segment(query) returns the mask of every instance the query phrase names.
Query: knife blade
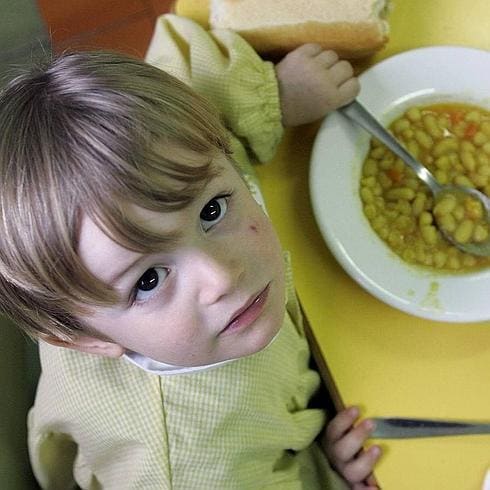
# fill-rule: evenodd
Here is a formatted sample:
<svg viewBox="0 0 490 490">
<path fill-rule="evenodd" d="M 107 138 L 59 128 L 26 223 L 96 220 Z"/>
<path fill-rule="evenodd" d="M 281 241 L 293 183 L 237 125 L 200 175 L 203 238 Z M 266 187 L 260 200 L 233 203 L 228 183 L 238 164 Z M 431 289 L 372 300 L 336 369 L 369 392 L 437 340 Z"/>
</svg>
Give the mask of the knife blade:
<svg viewBox="0 0 490 490">
<path fill-rule="evenodd" d="M 383 439 L 404 438 L 411 438 L 432 437 L 462 435 L 490 434 L 490 423 L 458 421 L 452 420 L 423 419 L 411 418 L 391 418 L 376 417 L 372 418 L 376 425 L 375 429 L 370 437 Z"/>
</svg>

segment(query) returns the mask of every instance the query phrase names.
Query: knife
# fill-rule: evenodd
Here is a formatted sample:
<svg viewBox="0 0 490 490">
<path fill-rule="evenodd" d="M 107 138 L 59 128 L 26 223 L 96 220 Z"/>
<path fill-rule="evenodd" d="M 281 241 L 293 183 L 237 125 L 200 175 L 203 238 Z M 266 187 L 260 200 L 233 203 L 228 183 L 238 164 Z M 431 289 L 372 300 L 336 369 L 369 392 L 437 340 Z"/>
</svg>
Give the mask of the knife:
<svg viewBox="0 0 490 490">
<path fill-rule="evenodd" d="M 398 418 L 377 418 L 372 418 L 376 425 L 375 429 L 370 437 L 383 439 L 406 438 L 437 437 L 441 436 L 483 434 L 490 434 L 490 423 L 457 421 L 430 419 Z"/>
</svg>

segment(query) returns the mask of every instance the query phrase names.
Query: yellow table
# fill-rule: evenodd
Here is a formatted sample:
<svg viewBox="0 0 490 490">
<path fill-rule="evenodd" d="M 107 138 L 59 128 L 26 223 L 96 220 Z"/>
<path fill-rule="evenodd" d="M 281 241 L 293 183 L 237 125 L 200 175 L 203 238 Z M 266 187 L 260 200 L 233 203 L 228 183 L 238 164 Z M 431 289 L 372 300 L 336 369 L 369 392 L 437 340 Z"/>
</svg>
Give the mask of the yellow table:
<svg viewBox="0 0 490 490">
<path fill-rule="evenodd" d="M 269 211 L 285 247 L 291 251 L 297 288 L 315 337 L 345 404 L 359 404 L 366 416 L 446 417 L 460 419 L 490 419 L 490 323 L 470 324 L 449 324 L 429 321 L 410 316 L 388 306 L 366 293 L 339 266 L 324 244 L 315 222 L 310 205 L 308 178 L 310 151 L 319 125 L 309 125 L 288 132 L 274 161 L 258 169 Z M 375 470 L 381 488 L 393 490 L 481 490 L 485 471 L 490 468 L 490 436 L 467 436 L 461 437 L 380 441 L 385 453 Z M 390 41 L 384 49 L 369 61 L 368 66 L 394 54 L 421 46 L 446 44 L 461 45 L 490 49 L 490 0 L 474 0 L 469 3 L 458 0 L 394 0 L 389 20 L 391 28 Z M 208 0 L 180 0 L 176 7 L 177 12 L 206 23 Z"/>
</svg>

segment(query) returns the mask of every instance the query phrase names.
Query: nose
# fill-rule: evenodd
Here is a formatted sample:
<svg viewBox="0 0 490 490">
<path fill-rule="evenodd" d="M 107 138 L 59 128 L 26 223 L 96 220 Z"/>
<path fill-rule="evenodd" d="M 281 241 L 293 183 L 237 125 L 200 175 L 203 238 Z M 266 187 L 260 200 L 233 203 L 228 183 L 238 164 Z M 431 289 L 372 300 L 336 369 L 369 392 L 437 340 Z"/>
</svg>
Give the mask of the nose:
<svg viewBox="0 0 490 490">
<path fill-rule="evenodd" d="M 191 266 L 192 267 L 195 284 L 198 288 L 197 292 L 200 305 L 212 305 L 235 290 L 237 286 L 243 278 L 244 272 L 244 267 L 240 256 L 236 256 L 229 250 L 215 250 L 210 251 L 202 250 L 195 252 Z"/>
</svg>

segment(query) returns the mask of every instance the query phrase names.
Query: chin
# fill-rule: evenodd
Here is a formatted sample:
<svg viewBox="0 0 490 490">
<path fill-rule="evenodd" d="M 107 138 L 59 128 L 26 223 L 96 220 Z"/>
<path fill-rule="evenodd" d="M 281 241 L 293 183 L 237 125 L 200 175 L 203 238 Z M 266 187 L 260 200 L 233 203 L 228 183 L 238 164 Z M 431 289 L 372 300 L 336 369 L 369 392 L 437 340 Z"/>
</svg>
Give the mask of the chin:
<svg viewBox="0 0 490 490">
<path fill-rule="evenodd" d="M 284 322 L 285 308 L 283 299 L 282 301 L 272 307 L 270 312 L 268 318 L 264 318 L 256 332 L 256 336 L 253 343 L 250 354 L 258 352 L 267 347 L 279 332 Z"/>
</svg>

